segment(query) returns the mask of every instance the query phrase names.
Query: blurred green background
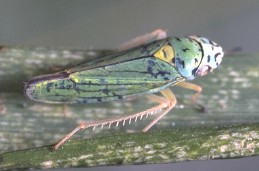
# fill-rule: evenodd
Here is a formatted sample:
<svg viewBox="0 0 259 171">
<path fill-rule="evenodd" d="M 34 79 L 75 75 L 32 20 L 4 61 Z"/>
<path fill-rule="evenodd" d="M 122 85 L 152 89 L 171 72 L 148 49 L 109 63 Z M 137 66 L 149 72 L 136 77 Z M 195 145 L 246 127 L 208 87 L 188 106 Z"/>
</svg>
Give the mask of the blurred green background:
<svg viewBox="0 0 259 171">
<path fill-rule="evenodd" d="M 153 0 L 146 0 L 120 1 L 110 0 L 106 1 L 98 0 L 92 1 L 76 0 L 72 1 L 66 0 L 58 0 L 54 1 L 48 0 L 38 0 L 34 1 L 28 0 L 2 0 L 0 3 L 0 40 L 1 44 L 15 44 L 53 46 L 78 47 L 86 48 L 90 47 L 101 48 L 112 48 L 116 47 L 121 43 L 134 37 L 151 31 L 158 28 L 167 29 L 169 35 L 182 36 L 190 34 L 196 34 L 205 36 L 221 44 L 225 50 L 230 50 L 233 48 L 240 47 L 249 52 L 258 50 L 259 40 L 258 28 L 259 28 L 259 0 L 235 1 L 237 0 L 221 1 L 195 0 L 191 1 L 183 0 L 163 0 L 159 1 Z"/>
<path fill-rule="evenodd" d="M 0 44 L 5 45 L 23 45 L 68 47 L 83 48 L 95 48 L 99 49 L 108 48 L 116 48 L 122 43 L 130 39 L 158 28 L 167 29 L 169 35 L 173 35 L 181 37 L 190 34 L 198 34 L 209 38 L 220 44 L 227 53 L 233 50 L 242 50 L 246 52 L 258 52 L 259 48 L 259 0 L 249 0 L 243 1 L 239 0 L 219 1 L 197 0 L 190 1 L 184 0 L 124 0 L 119 1 L 111 0 L 98 0 L 92 1 L 74 0 L 0 0 Z M 225 161 L 210 161 L 177 163 L 168 165 L 156 165 L 90 168 L 89 170 L 156 170 L 160 169 L 167 170 L 244 170 L 257 170 L 259 158 L 242 159 Z"/>
</svg>

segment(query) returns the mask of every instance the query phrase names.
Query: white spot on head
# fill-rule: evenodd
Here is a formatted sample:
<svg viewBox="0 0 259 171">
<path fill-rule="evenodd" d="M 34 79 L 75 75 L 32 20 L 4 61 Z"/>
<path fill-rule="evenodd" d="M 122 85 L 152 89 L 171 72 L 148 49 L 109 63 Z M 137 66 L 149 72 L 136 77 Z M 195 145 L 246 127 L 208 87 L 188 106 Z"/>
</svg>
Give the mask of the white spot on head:
<svg viewBox="0 0 259 171">
<path fill-rule="evenodd" d="M 203 58 L 199 67 L 196 73 L 196 75 L 201 76 L 205 75 L 209 72 L 218 67 L 218 66 L 222 61 L 224 54 L 222 47 L 220 46 L 216 43 L 204 37 L 200 37 L 195 35 L 188 36 L 188 37 L 198 42 L 201 46 L 203 53 Z"/>
</svg>

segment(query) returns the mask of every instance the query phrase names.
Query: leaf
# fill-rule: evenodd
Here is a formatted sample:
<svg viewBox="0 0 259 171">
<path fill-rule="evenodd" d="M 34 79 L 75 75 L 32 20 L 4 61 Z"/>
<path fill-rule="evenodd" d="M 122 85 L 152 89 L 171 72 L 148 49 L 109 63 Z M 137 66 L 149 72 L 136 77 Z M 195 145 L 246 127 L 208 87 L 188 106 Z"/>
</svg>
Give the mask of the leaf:
<svg viewBox="0 0 259 171">
<path fill-rule="evenodd" d="M 67 143 L 61 148 L 56 151 L 52 151 L 50 146 L 23 150 L 6 153 L 1 155 L 0 169 L 15 169 L 42 168 L 77 167 L 97 166 L 108 165 L 119 165 L 123 164 L 127 165 L 131 164 L 156 163 L 162 163 L 177 162 L 189 160 L 201 160 L 218 159 L 242 157 L 255 155 L 259 153 L 259 124 L 252 124 L 250 125 L 241 125 L 224 127 L 206 128 L 179 129 L 164 131 L 153 131 L 146 133 L 139 133 L 112 135 L 85 140 L 74 140 Z"/>
<path fill-rule="evenodd" d="M 91 120 L 107 118 L 114 116 L 138 112 L 154 105 L 143 97 L 122 101 L 117 101 L 108 103 L 85 105 L 73 105 L 69 106 L 59 105 L 48 105 L 30 101 L 24 97 L 23 92 L 24 82 L 34 76 L 56 72 L 86 60 L 110 53 L 110 51 L 91 51 L 33 47 L 9 47 L 1 47 L 0 56 L 0 146 L 2 150 L 0 157 L 0 169 L 31 168 L 47 168 L 111 165 L 150 163 L 164 163 L 191 160 L 242 157 L 254 155 L 258 155 L 259 99 L 259 81 L 258 54 L 236 54 L 225 56 L 219 69 L 205 77 L 198 78 L 193 81 L 203 87 L 203 92 L 198 102 L 207 108 L 207 113 L 198 112 L 190 103 L 190 98 L 193 92 L 176 87 L 171 87 L 178 99 L 178 105 L 147 133 L 138 133 L 130 134 L 126 132 L 138 132 L 151 121 L 151 117 L 123 127 L 112 125 L 111 129 L 105 128 L 101 131 L 100 129 L 82 131 L 73 137 L 71 141 L 63 145 L 63 147 L 54 152 L 49 150 L 50 146 L 40 147 L 49 144 L 55 143 L 62 137 L 69 132 L 82 120 Z"/>
</svg>

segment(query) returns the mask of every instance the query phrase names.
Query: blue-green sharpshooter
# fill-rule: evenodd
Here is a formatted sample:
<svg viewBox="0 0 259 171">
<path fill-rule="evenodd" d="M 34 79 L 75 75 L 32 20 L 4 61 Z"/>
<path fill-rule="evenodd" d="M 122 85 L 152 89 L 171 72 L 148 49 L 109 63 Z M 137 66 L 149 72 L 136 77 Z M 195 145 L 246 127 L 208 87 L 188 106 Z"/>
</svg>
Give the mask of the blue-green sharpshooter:
<svg viewBox="0 0 259 171">
<path fill-rule="evenodd" d="M 185 38 L 169 37 L 136 47 L 129 50 L 106 56 L 84 63 L 76 67 L 58 73 L 36 77 L 27 82 L 25 86 L 25 92 L 26 96 L 35 101 L 46 103 L 55 103 L 68 104 L 108 102 L 108 101 L 124 99 L 133 96 L 138 96 L 145 95 L 151 100 L 159 103 L 159 105 L 141 112 L 130 115 L 101 120 L 82 123 L 53 147 L 56 149 L 78 131 L 85 128 L 108 125 L 122 122 L 129 121 L 156 113 L 158 114 L 154 120 L 142 130 L 144 132 L 148 130 L 174 107 L 176 103 L 176 99 L 170 87 L 176 85 L 197 91 L 191 99 L 194 103 L 203 89 L 199 86 L 184 81 L 191 80 L 198 76 L 203 76 L 215 69 L 221 62 L 224 54 L 222 48 L 216 43 L 206 38 L 192 35 Z M 163 96 L 153 95 L 159 92 Z"/>
</svg>

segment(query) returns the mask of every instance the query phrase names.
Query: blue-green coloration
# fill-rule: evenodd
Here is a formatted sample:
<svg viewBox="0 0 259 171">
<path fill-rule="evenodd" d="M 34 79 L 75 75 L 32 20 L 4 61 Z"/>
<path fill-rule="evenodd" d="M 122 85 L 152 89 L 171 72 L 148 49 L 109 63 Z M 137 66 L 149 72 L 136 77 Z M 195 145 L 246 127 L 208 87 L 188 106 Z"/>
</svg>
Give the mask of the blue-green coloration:
<svg viewBox="0 0 259 171">
<path fill-rule="evenodd" d="M 202 37 L 194 36 L 183 38 L 169 37 L 165 39 L 157 41 L 113 55 L 102 57 L 80 65 L 74 68 L 54 74 L 41 76 L 35 78 L 26 83 L 25 89 L 25 93 L 30 99 L 46 103 L 89 103 L 104 102 L 121 99 L 131 96 L 149 94 L 158 92 L 168 87 L 176 84 L 182 81 L 194 79 L 197 76 L 201 76 L 205 75 L 210 71 L 218 66 L 222 60 L 223 54 L 222 48 L 214 42 Z"/>
<path fill-rule="evenodd" d="M 176 84 L 184 88 L 191 89 L 196 91 L 192 98 L 193 104 L 203 89 L 199 86 L 182 81 L 194 79 L 197 76 L 203 76 L 217 67 L 221 62 L 224 53 L 219 45 L 205 38 L 196 36 L 189 36 L 185 38 L 170 37 L 160 40 L 116 54 L 99 58 L 89 62 L 84 63 L 74 68 L 63 71 L 55 74 L 40 76 L 33 79 L 26 83 L 25 88 L 25 93 L 30 99 L 46 103 L 91 103 L 104 102 L 126 98 L 132 96 L 146 95 L 152 101 L 159 103 L 159 105 L 138 113 L 96 121 L 83 122 L 56 144 L 53 148 L 57 149 L 74 134 L 79 130 L 93 127 L 93 129 L 98 126 L 110 125 L 114 123 L 118 126 L 118 123 L 127 121 L 131 122 L 131 120 L 154 114 L 159 113 L 157 117 L 141 131 L 145 132 L 148 130 L 170 111 L 175 105 L 177 100 L 173 93 L 169 87 Z M 150 95 L 161 91 L 162 96 Z"/>
</svg>

